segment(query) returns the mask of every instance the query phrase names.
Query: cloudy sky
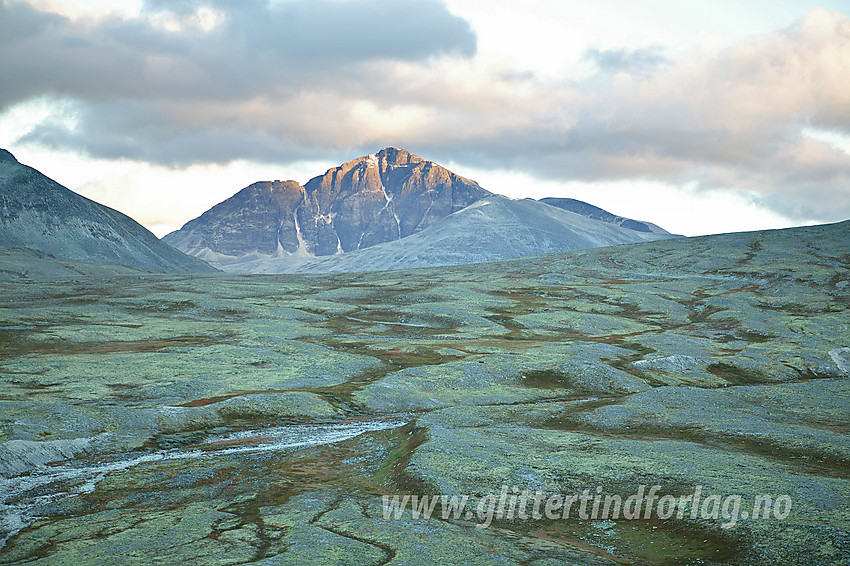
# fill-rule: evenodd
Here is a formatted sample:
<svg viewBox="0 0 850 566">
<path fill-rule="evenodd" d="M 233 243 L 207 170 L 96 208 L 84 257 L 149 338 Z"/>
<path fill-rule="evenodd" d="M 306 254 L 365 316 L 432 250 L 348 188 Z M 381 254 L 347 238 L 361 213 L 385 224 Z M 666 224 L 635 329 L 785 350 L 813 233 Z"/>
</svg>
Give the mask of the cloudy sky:
<svg viewBox="0 0 850 566">
<path fill-rule="evenodd" d="M 0 147 L 77 192 L 125 212 L 161 236 L 256 180 L 294 179 L 302 183 L 330 167 L 389 145 L 400 146 L 479 182 L 484 188 L 513 197 L 570 196 L 689 235 L 850 219 L 850 10 L 846 0 L 815 2 L 780 0 L 569 0 L 0 0 Z"/>
</svg>

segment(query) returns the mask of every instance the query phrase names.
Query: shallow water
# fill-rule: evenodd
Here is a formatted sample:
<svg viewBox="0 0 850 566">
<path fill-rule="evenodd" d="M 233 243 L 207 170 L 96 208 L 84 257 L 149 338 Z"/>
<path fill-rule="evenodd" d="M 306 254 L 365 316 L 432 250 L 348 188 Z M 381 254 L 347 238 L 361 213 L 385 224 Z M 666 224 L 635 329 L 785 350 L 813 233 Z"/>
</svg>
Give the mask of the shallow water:
<svg viewBox="0 0 850 566">
<path fill-rule="evenodd" d="M 92 492 L 108 474 L 155 462 L 204 458 L 245 453 L 275 451 L 338 443 L 369 432 L 396 428 L 407 424 L 408 420 L 394 419 L 325 425 L 294 425 L 241 431 L 223 435 L 210 435 L 193 450 L 172 449 L 156 451 L 139 456 L 121 455 L 113 461 L 94 463 L 81 459 L 53 466 L 40 466 L 24 474 L 0 478 L 0 548 L 4 547 L 8 539 L 39 518 L 39 508 L 64 498 Z"/>
</svg>

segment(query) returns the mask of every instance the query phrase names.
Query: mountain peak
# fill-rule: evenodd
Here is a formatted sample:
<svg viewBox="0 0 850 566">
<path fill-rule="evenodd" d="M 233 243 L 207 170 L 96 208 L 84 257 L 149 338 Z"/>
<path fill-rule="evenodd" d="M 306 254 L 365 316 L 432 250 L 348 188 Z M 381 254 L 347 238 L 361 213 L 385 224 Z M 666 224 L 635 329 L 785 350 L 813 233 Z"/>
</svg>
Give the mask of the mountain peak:
<svg viewBox="0 0 850 566">
<path fill-rule="evenodd" d="M 17 159 L 13 155 L 12 153 L 4 149 L 0 149 L 0 162 L 18 163 Z"/>
<path fill-rule="evenodd" d="M 293 260 L 343 253 L 402 238 L 426 228 L 441 219 L 491 194 L 474 182 L 400 148 L 390 146 L 370 155 L 355 158 L 308 181 L 303 187 L 293 182 L 262 182 L 251 185 L 164 238 L 167 243 L 225 268 L 242 258 L 293 256 Z"/>
<path fill-rule="evenodd" d="M 376 155 L 380 157 L 389 158 L 402 158 L 407 159 L 412 158 L 418 161 L 425 161 L 424 159 L 416 155 L 405 149 L 394 146 L 387 146 L 379 151 Z"/>
<path fill-rule="evenodd" d="M 329 169 L 325 174 L 340 172 L 346 173 L 352 169 L 358 167 L 368 167 L 373 164 L 382 174 L 389 168 L 421 163 L 432 163 L 404 149 L 393 146 L 388 146 L 372 154 L 361 156 L 351 160 L 337 167 Z"/>
</svg>

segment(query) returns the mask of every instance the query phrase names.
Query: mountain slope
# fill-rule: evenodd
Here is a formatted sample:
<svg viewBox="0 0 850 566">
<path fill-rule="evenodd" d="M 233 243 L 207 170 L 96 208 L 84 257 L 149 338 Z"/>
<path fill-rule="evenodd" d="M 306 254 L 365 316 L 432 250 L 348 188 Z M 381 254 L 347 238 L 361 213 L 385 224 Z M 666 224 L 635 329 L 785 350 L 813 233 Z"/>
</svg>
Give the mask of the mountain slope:
<svg viewBox="0 0 850 566">
<path fill-rule="evenodd" d="M 403 239 L 374 246 L 365 250 L 324 258 L 316 258 L 295 267 L 294 272 L 347 272 L 385 270 L 485 262 L 515 257 L 647 241 L 675 237 L 671 235 L 631 230 L 547 205 L 531 199 L 515 200 L 493 194 L 443 219 L 426 229 Z M 273 273 L 289 266 L 270 263 L 255 266 L 256 271 Z"/>
<path fill-rule="evenodd" d="M 327 256 L 361 249 L 408 236 L 430 226 L 440 219 L 469 205 L 490 193 L 471 181 L 399 148 L 388 147 L 375 154 L 355 159 L 310 180 L 303 187 L 294 181 L 256 182 L 163 238 L 165 242 L 191 255 L 200 257 L 221 268 L 236 271 L 247 271 L 245 265 L 280 258 L 295 263 L 314 256 Z"/>
<path fill-rule="evenodd" d="M 603 209 L 579 200 L 568 198 L 562 198 L 546 197 L 538 200 L 540 202 L 582 215 L 586 217 L 614 224 L 631 230 L 661 234 L 670 234 L 666 231 L 653 223 L 635 220 L 615 215 Z"/>
<path fill-rule="evenodd" d="M 37 257 L 41 262 L 58 260 L 88 264 L 124 266 L 151 272 L 214 272 L 210 266 L 164 244 L 145 228 L 124 214 L 85 198 L 64 187 L 32 168 L 21 164 L 7 150 L 0 150 L 0 248 L 25 248 L 36 253 L 13 254 L 18 258 Z M 12 257 L 8 252 L 0 257 Z"/>
</svg>

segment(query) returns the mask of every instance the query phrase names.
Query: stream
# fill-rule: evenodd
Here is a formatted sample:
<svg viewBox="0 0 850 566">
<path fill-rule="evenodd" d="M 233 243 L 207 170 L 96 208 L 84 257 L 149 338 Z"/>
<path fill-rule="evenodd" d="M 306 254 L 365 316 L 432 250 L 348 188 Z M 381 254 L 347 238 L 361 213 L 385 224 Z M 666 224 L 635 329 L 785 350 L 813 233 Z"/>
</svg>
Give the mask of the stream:
<svg viewBox="0 0 850 566">
<path fill-rule="evenodd" d="M 397 428 L 408 423 L 410 419 L 396 419 L 378 420 L 341 424 L 317 425 L 294 425 L 248 430 L 219 435 L 210 435 L 192 450 L 175 449 L 154 451 L 141 455 L 124 454 L 116 455 L 104 455 L 103 459 L 116 458 L 91 464 L 91 458 L 71 459 L 56 465 L 41 465 L 25 473 L 9 477 L 0 477 L 0 550 L 10 538 L 39 518 L 39 508 L 64 498 L 93 492 L 98 484 L 110 473 L 121 472 L 137 466 L 162 461 L 196 459 L 245 453 L 275 451 L 338 443 L 368 432 Z"/>
</svg>

